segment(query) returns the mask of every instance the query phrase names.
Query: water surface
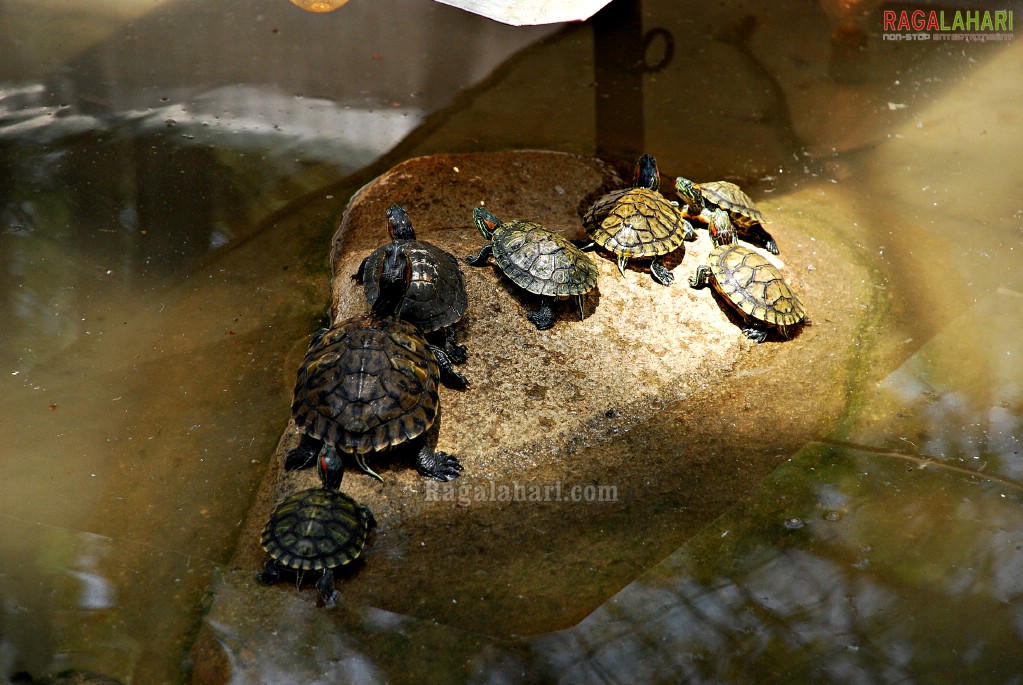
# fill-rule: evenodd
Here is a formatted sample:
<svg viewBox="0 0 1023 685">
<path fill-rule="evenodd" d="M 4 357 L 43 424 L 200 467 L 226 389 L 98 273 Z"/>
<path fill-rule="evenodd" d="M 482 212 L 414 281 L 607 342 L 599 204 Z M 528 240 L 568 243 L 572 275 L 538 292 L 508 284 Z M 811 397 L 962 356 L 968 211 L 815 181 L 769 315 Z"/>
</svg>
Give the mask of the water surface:
<svg viewBox="0 0 1023 685">
<path fill-rule="evenodd" d="M 4 479 L 0 491 L 0 668 L 42 674 L 73 666 L 97 668 L 136 682 L 175 682 L 187 676 L 187 650 L 235 547 L 236 536 L 284 422 L 292 376 L 306 336 L 326 314 L 328 240 L 350 192 L 392 163 L 422 153 L 534 147 L 632 157 L 652 151 L 665 173 L 737 180 L 765 203 L 825 182 L 821 212 L 840 202 L 858 212 L 851 225 L 822 225 L 822 238 L 853 243 L 873 263 L 890 312 L 866 340 L 878 341 L 844 420 L 772 475 L 751 498 L 573 629 L 511 647 L 490 645 L 474 656 L 478 674 L 567 678 L 570 682 L 628 680 L 639 662 L 650 680 L 682 674 L 696 681 L 905 681 L 954 672 L 956 682 L 1011 682 L 1020 667 L 1019 519 L 1021 389 L 1015 332 L 1022 321 L 1020 164 L 1021 52 L 1015 44 L 923 45 L 880 41 L 876 7 L 845 15 L 828 5 L 684 10 L 671 3 L 643 2 L 641 14 L 553 28 L 513 29 L 426 2 L 415 8 L 354 3 L 328 16 L 308 15 L 285 3 L 236 2 L 230 11 L 197 2 L 50 9 L 13 1 L 0 10 L 12 58 L 4 61 L 0 97 L 0 392 Z M 607 46 L 621 46 L 632 62 L 607 58 Z"/>
</svg>

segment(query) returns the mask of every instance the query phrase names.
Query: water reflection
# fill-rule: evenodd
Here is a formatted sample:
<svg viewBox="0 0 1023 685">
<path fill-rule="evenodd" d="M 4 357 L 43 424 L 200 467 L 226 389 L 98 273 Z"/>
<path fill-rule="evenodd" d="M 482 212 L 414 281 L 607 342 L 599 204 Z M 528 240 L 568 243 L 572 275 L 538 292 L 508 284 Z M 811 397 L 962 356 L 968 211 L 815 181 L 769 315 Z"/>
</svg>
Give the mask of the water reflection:
<svg viewBox="0 0 1023 685">
<path fill-rule="evenodd" d="M 121 581 L 115 575 L 119 559 L 131 543 L 119 542 L 97 535 L 26 522 L 0 515 L 0 523 L 7 554 L 18 560 L 17 567 L 8 564 L 0 578 L 0 591 L 5 599 L 0 632 L 4 635 L 5 645 L 0 666 L 5 674 L 25 671 L 38 675 L 71 667 L 105 669 L 118 671 L 135 662 L 141 645 L 122 630 L 125 607 L 115 588 Z"/>
<path fill-rule="evenodd" d="M 1023 634 L 1023 491 L 996 483 L 964 480 L 954 470 L 906 468 L 905 461 L 827 445 L 810 445 L 770 477 L 752 499 L 733 510 L 573 628 L 518 641 L 500 641 L 347 603 L 334 615 L 304 613 L 310 623 L 260 639 L 259 623 L 290 625 L 301 603 L 292 594 L 260 595 L 257 606 L 243 616 L 223 616 L 234 594 L 252 592 L 241 577 L 230 577 L 217 594 L 228 599 L 207 620 L 231 656 L 280 653 L 311 646 L 321 664 L 358 664 L 366 682 L 405 681 L 407 674 L 463 673 L 465 682 L 553 682 L 576 683 L 671 682 L 955 682 L 966 683 L 1015 682 Z M 251 679 L 271 677 L 278 665 L 271 659 L 252 659 L 238 671 Z M 796 530 L 784 524 L 795 517 L 805 523 Z M 300 665 L 291 673 L 299 678 L 308 668 Z M 418 658 L 426 651 L 432 655 L 429 665 Z"/>
<path fill-rule="evenodd" d="M 373 17 L 404 17 L 405 27 L 311 17 L 287 5 L 235 4 L 228 15 L 206 3 L 172 2 L 117 28 L 110 38 L 72 55 L 53 73 L 24 69 L 0 87 L 0 234 L 2 302 L 0 309 L 0 410 L 7 416 L 0 511 L 10 534 L 2 535 L 5 613 L 3 675 L 23 669 L 37 675 L 76 665 L 149 682 L 175 681 L 212 572 L 207 560 L 225 562 L 278 430 L 286 355 L 326 311 L 323 271 L 333 218 L 353 187 L 305 196 L 376 160 L 435 110 L 514 51 L 552 29 L 513 30 L 426 2 L 413 11 L 396 3 L 376 4 Z M 88 553 L 55 555 L 22 520 L 103 534 Z M 423 29 L 431 23 L 457 30 L 457 49 L 434 44 Z M 42 28 L 46 35 L 83 28 L 55 11 Z M 5 41 L 20 48 L 16 63 L 33 50 L 20 34 Z M 181 37 L 202 26 L 204 50 Z M 462 60 L 463 51 L 475 46 L 475 60 Z"/>
<path fill-rule="evenodd" d="M 980 474 L 1000 477 L 1017 484 L 1023 484 L 1023 460 L 1020 455 L 1023 432 L 1023 367 L 1017 361 L 1023 357 L 1023 347 L 1017 333 L 1023 320 L 1023 295 L 1004 288 L 978 302 L 969 311 L 953 321 L 885 379 L 866 397 L 864 409 L 854 416 L 854 424 L 844 435 L 844 440 L 949 464 Z"/>
</svg>

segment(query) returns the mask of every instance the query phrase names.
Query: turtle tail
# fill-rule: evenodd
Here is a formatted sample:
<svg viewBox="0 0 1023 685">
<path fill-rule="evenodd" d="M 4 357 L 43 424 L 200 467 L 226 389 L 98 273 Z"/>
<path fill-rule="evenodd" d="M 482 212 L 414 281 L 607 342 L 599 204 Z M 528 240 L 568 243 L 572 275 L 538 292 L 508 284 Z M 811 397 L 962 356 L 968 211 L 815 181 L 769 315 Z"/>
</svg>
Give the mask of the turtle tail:
<svg viewBox="0 0 1023 685">
<path fill-rule="evenodd" d="M 355 459 L 357 464 L 362 471 L 377 479 L 382 483 L 384 482 L 381 476 L 371 469 L 366 463 L 364 454 L 356 454 Z"/>
</svg>

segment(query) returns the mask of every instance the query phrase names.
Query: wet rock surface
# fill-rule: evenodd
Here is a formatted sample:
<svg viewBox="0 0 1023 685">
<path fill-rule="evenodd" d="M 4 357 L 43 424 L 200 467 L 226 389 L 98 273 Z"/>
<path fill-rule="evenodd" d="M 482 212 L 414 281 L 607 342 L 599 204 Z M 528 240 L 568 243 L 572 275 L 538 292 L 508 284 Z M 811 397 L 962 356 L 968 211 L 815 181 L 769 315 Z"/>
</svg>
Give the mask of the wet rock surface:
<svg viewBox="0 0 1023 685">
<path fill-rule="evenodd" d="M 385 480 L 382 485 L 350 464 L 341 488 L 372 509 L 378 522 L 362 562 L 339 574 L 340 612 L 318 610 L 311 580 L 296 594 L 291 583 L 264 590 L 251 579 L 265 559 L 257 539 L 274 503 L 286 494 L 315 484 L 312 472 L 282 473 L 283 454 L 298 441 L 294 424 L 288 424 L 259 497 L 241 533 L 238 553 L 215 601 L 216 627 L 208 621 L 193 653 L 197 681 L 217 682 L 218 642 L 231 632 L 230 652 L 259 650 L 271 627 L 245 617 L 247 603 L 259 604 L 259 615 L 286 630 L 297 622 L 334 622 L 358 607 L 407 620 L 434 622 L 500 640 L 570 628 L 737 503 L 801 445 L 826 433 L 845 407 L 847 387 L 860 372 L 858 350 L 880 308 L 868 269 L 828 226 L 848 219 L 834 197 L 827 218 L 815 210 L 819 189 L 760 204 L 780 245 L 782 271 L 803 299 L 813 322 L 788 342 L 775 338 L 760 346 L 747 340 L 708 290 L 691 290 L 686 280 L 712 247 L 705 230 L 668 262 L 677 279 L 670 288 L 653 282 L 642 261 L 630 266 L 623 278 L 608 255 L 592 253 L 601 273 L 597 292 L 586 297 L 586 319 L 579 321 L 572 301 L 558 303 L 554 328 L 538 332 L 523 314 L 539 302 L 517 289 L 494 267 L 463 267 L 471 305 L 456 330 L 470 357 L 460 369 L 471 381 L 467 390 L 442 389 L 437 447 L 458 455 L 465 470 L 451 485 L 426 480 L 414 471 L 411 452 L 398 450 L 372 463 Z M 502 219 L 524 218 L 540 222 L 570 238 L 584 237 L 578 216 L 602 192 L 624 185 L 620 173 L 602 161 L 560 153 L 512 152 L 425 157 L 404 162 L 362 189 L 352 199 L 331 245 L 333 319 L 363 314 L 366 308 L 361 288 L 350 279 L 367 253 L 388 239 L 384 211 L 393 202 L 407 207 L 419 237 L 462 257 L 477 251 L 484 241 L 472 225 L 472 207 L 482 203 Z M 259 629 L 232 628 L 226 615 Z"/>
</svg>

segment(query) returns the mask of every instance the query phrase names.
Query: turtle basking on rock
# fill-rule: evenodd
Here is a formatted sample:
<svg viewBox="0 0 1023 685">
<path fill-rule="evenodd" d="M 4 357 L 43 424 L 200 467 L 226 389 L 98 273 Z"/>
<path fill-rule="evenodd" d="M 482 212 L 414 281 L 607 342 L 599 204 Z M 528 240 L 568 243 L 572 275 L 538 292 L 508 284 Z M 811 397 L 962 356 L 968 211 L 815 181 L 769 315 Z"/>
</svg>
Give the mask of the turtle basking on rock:
<svg viewBox="0 0 1023 685">
<path fill-rule="evenodd" d="M 443 350 L 454 364 L 464 363 L 468 359 L 465 346 L 457 345 L 453 326 L 465 315 L 468 300 L 462 273 L 457 258 L 432 243 L 418 240 L 407 210 L 393 203 L 386 213 L 390 238 L 410 257 L 413 277 L 399 309 L 400 318 L 420 328 L 429 338 L 431 333 L 443 331 Z M 363 284 L 368 303 L 372 307 L 380 294 L 379 271 L 387 246 L 378 248 L 363 261 L 353 279 Z"/>
<path fill-rule="evenodd" d="M 750 248 L 737 243 L 731 221 L 723 210 L 714 210 L 709 214 L 711 238 L 715 246 L 707 258 L 707 263 L 699 266 L 690 280 L 691 287 L 700 288 L 710 284 L 745 323 L 742 333 L 759 344 L 767 340 L 769 329 L 777 330 L 784 338 L 789 338 L 793 327 L 806 321 L 805 309 L 800 299 L 785 280 L 778 269 L 761 254 Z"/>
<path fill-rule="evenodd" d="M 696 234 L 692 226 L 682 215 L 677 206 L 662 196 L 659 191 L 659 175 L 655 158 L 647 153 L 637 162 L 633 186 L 608 193 L 595 202 L 582 219 L 590 240 L 584 249 L 597 245 L 616 255 L 618 268 L 624 277 L 627 261 L 634 258 L 651 258 L 650 273 L 655 281 L 666 286 L 672 283 L 674 276 L 662 261 L 664 256 L 674 251 L 685 241 L 696 240 Z"/>
<path fill-rule="evenodd" d="M 743 239 L 762 247 L 771 253 L 777 255 L 779 251 L 776 241 L 762 226 L 766 222 L 763 215 L 748 195 L 735 184 L 727 181 L 714 181 L 697 184 L 683 177 L 677 177 L 675 183 L 676 192 L 680 198 L 683 214 L 688 218 L 695 219 L 707 224 L 709 228 L 713 221 L 713 211 L 723 209 Z"/>
<path fill-rule="evenodd" d="M 272 513 L 261 535 L 260 543 L 270 557 L 263 571 L 256 576 L 259 583 L 269 585 L 279 581 L 282 570 L 294 571 L 296 578 L 296 585 L 300 587 L 305 571 L 321 571 L 316 588 L 325 606 L 333 607 L 338 593 L 333 586 L 334 569 L 350 563 L 360 556 L 365 546 L 369 529 L 375 522 L 370 510 L 339 490 L 344 468 L 335 449 L 324 449 L 318 457 L 318 473 L 322 486 L 297 492 L 281 501 Z"/>
<path fill-rule="evenodd" d="M 498 266 L 511 281 L 528 292 L 542 296 L 540 309 L 526 313 L 527 318 L 539 331 L 553 327 L 554 317 L 551 303 L 554 298 L 571 296 L 576 298 L 579 310 L 580 320 L 584 318 L 582 296 L 596 286 L 598 272 L 597 267 L 587 255 L 568 239 L 535 222 L 524 220 L 515 220 L 504 223 L 482 206 L 474 209 L 474 224 L 487 241 L 477 254 L 466 258 L 468 263 L 474 266 L 485 266 L 491 254 Z"/>
<path fill-rule="evenodd" d="M 429 344 L 418 328 L 400 318 L 399 309 L 413 276 L 412 260 L 399 243 L 387 244 L 377 275 L 380 290 L 369 315 L 348 319 L 315 334 L 299 371 L 292 406 L 292 416 L 302 435 L 299 445 L 288 453 L 285 463 L 286 470 L 310 465 L 325 443 L 343 453 L 353 455 L 361 470 L 382 480 L 366 463 L 366 456 L 412 441 L 419 445 L 415 462 L 419 473 L 443 481 L 455 479 L 462 467 L 454 456 L 433 449 L 425 438 L 439 415 L 439 386 L 442 381 L 452 387 L 465 387 L 468 381 L 454 370 L 444 351 Z"/>
</svg>

